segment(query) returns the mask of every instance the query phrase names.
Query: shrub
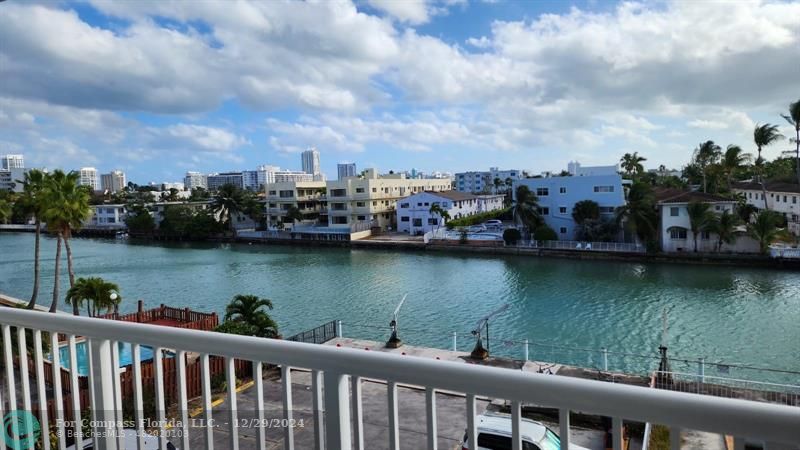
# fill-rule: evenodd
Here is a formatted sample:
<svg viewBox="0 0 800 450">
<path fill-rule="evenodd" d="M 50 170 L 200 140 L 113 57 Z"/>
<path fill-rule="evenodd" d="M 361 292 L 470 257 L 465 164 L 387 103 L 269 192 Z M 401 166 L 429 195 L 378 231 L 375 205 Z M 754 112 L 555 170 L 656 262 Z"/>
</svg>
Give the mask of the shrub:
<svg viewBox="0 0 800 450">
<path fill-rule="evenodd" d="M 446 227 L 451 230 L 455 228 L 466 227 L 473 225 L 480 224 L 492 219 L 501 219 L 507 216 L 510 208 L 503 209 L 487 212 L 465 217 L 450 220 L 446 223 Z"/>
<path fill-rule="evenodd" d="M 539 226 L 534 229 L 534 239 L 541 241 L 554 240 L 558 240 L 557 233 L 552 228 L 545 224 Z"/>
<path fill-rule="evenodd" d="M 508 228 L 503 233 L 503 239 L 507 245 L 516 245 L 521 238 L 521 233 L 518 229 L 514 228 Z"/>
</svg>

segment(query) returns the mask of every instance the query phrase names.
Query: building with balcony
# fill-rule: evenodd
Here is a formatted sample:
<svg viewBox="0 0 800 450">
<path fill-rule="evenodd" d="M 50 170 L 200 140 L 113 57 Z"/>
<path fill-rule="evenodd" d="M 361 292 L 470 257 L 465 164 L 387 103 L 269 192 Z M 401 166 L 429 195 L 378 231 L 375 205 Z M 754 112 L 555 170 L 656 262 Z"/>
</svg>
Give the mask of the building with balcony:
<svg viewBox="0 0 800 450">
<path fill-rule="evenodd" d="M 128 212 L 125 204 L 103 204 L 101 205 L 95 205 L 91 206 L 92 214 L 90 218 L 83 225 L 88 228 L 124 228 L 126 225 L 126 220 Z"/>
<path fill-rule="evenodd" d="M 431 213 L 431 207 L 436 206 L 449 215 L 451 219 L 457 219 L 483 213 L 503 209 L 504 195 L 475 195 L 452 190 L 439 192 L 424 192 L 412 195 L 399 201 L 396 213 L 397 230 L 415 235 L 425 233 L 445 225 L 444 221 L 439 213 Z"/>
<path fill-rule="evenodd" d="M 498 189 L 501 191 L 507 189 L 506 180 L 510 179 L 513 181 L 523 178 L 523 174 L 521 170 L 502 170 L 496 167 L 492 167 L 489 171 L 475 171 L 455 173 L 455 184 L 454 189 L 461 192 L 474 193 L 488 193 L 495 192 L 496 188 L 494 183 L 495 179 L 499 179 L 504 185 Z"/>
<path fill-rule="evenodd" d="M 221 173 L 209 174 L 207 177 L 207 189 L 210 191 L 215 191 L 224 185 L 230 184 L 244 190 L 244 181 L 243 172 L 227 172 L 225 173 Z"/>
<path fill-rule="evenodd" d="M 184 188 L 189 191 L 190 191 L 196 188 L 200 188 L 207 189 L 208 187 L 207 180 L 207 176 L 199 172 L 187 172 L 184 178 Z"/>
<path fill-rule="evenodd" d="M 119 170 L 114 170 L 106 174 L 101 174 L 101 189 L 110 193 L 116 193 L 121 191 L 125 189 L 127 185 L 126 177 L 125 173 Z"/>
<path fill-rule="evenodd" d="M 96 168 L 90 167 L 84 167 L 79 170 L 79 184 L 83 186 L 88 186 L 94 191 L 100 190 L 100 180 L 98 176 L 98 172 Z"/>
<path fill-rule="evenodd" d="M 407 179 L 404 174 L 395 174 L 379 175 L 375 169 L 367 169 L 363 177 L 350 177 L 340 180 L 327 182 L 327 190 L 329 227 L 343 227 L 362 222 L 366 222 L 385 230 L 390 229 L 396 229 L 396 205 L 399 200 L 414 194 L 426 191 L 448 191 L 452 189 L 452 182 L 448 179 Z"/>
<path fill-rule="evenodd" d="M 733 191 L 738 194 L 742 195 L 747 203 L 761 210 L 766 207 L 781 214 L 786 218 L 789 231 L 795 235 L 800 237 L 800 185 L 791 183 L 768 182 L 762 187 L 761 183 L 753 182 L 734 183 Z M 766 189 L 766 196 L 763 194 Z"/>
<path fill-rule="evenodd" d="M 298 182 L 285 182 L 266 184 L 266 218 L 269 228 L 276 228 L 278 223 L 289 224 L 293 221 L 285 216 L 292 207 L 297 208 L 304 217 L 304 222 L 315 222 L 327 225 L 327 206 L 325 192 L 327 183 L 319 181 L 302 181 Z"/>
<path fill-rule="evenodd" d="M 513 185 L 514 197 L 519 186 L 527 186 L 533 194 L 537 196 L 540 207 L 540 213 L 546 224 L 556 232 L 560 240 L 576 240 L 577 225 L 573 219 L 572 214 L 575 204 L 584 200 L 591 200 L 597 203 L 600 208 L 601 217 L 608 219 L 613 219 L 616 208 L 624 205 L 626 201 L 623 186 L 623 180 L 619 174 L 615 173 L 610 175 L 564 176 L 533 178 L 528 178 L 515 181 Z"/>
<path fill-rule="evenodd" d="M 7 154 L 0 157 L 0 169 L 8 171 L 12 169 L 20 169 L 24 168 L 24 156 L 20 154 Z"/>
</svg>

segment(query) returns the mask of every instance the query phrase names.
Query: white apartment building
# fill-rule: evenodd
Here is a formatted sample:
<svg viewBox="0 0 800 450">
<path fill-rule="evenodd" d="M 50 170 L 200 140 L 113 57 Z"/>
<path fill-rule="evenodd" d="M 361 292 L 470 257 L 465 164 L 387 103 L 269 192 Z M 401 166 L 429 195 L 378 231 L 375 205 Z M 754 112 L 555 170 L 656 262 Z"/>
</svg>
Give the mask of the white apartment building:
<svg viewBox="0 0 800 450">
<path fill-rule="evenodd" d="M 122 204 L 105 204 L 101 205 L 91 206 L 92 212 L 92 216 L 83 224 L 87 227 L 101 228 L 104 227 L 109 228 L 124 227 L 127 216 L 127 212 L 126 205 Z"/>
<path fill-rule="evenodd" d="M 364 177 L 349 177 L 342 180 L 327 182 L 328 214 L 330 227 L 345 227 L 361 222 L 367 222 L 382 229 L 395 228 L 396 215 L 395 211 L 396 205 L 399 200 L 414 194 L 426 191 L 447 191 L 452 189 L 452 181 L 445 179 L 421 179 L 417 180 L 407 179 L 404 174 L 397 174 L 379 175 L 375 169 L 366 169 Z"/>
<path fill-rule="evenodd" d="M 568 173 L 573 176 L 592 176 L 615 175 L 620 171 L 617 165 L 601 166 L 588 166 L 584 167 L 577 161 L 572 161 L 568 163 Z"/>
<path fill-rule="evenodd" d="M 305 172 L 299 171 L 282 170 L 271 173 L 274 178 L 274 183 L 306 182 L 310 182 L 315 181 L 313 175 Z"/>
<path fill-rule="evenodd" d="M 79 174 L 80 178 L 79 180 L 79 184 L 85 186 L 90 186 L 92 190 L 96 191 L 100 190 L 100 181 L 98 175 L 97 169 L 93 167 L 85 167 L 80 169 Z"/>
<path fill-rule="evenodd" d="M 494 180 L 499 179 L 504 184 L 508 178 L 514 181 L 524 178 L 521 170 L 502 170 L 496 167 L 491 167 L 489 171 L 475 171 L 455 173 L 455 190 L 462 192 L 475 193 L 485 193 L 494 192 L 495 189 Z"/>
<path fill-rule="evenodd" d="M 316 148 L 311 147 L 301 153 L 302 171 L 311 175 L 317 177 L 321 176 L 320 153 Z"/>
<path fill-rule="evenodd" d="M 20 169 L 24 168 L 24 156 L 21 154 L 8 154 L 0 157 L 0 169 L 8 171 L 12 169 Z"/>
<path fill-rule="evenodd" d="M 761 184 L 756 182 L 735 183 L 732 188 L 735 193 L 743 195 L 747 203 L 761 210 L 767 207 L 772 210 L 782 214 L 787 219 L 789 231 L 800 237 L 800 185 L 792 183 L 787 183 L 767 182 L 763 188 Z M 766 188 L 767 193 L 765 198 L 763 191 Z"/>
<path fill-rule="evenodd" d="M 16 192 L 23 192 L 23 184 L 17 181 L 19 180 L 23 180 L 27 169 L 23 168 L 13 168 L 8 170 L 4 169 L 0 169 L 0 190 L 6 190 Z"/>
<path fill-rule="evenodd" d="M 662 251 L 669 253 L 676 252 L 694 252 L 694 236 L 691 230 L 691 223 L 687 208 L 690 202 L 709 203 L 710 211 L 716 214 L 721 214 L 726 211 L 731 214 L 735 214 L 736 201 L 716 195 L 692 191 L 684 191 L 673 189 L 660 189 L 656 193 L 660 218 L 660 230 L 659 235 Z M 736 242 L 732 245 L 723 244 L 722 252 L 750 253 L 759 253 L 759 245 L 751 237 L 747 237 L 743 226 Z M 718 235 L 707 231 L 701 231 L 697 237 L 697 246 L 698 252 L 715 252 L 718 241 Z"/>
<path fill-rule="evenodd" d="M 208 188 L 207 180 L 207 176 L 199 172 L 187 172 L 184 178 L 184 188 L 189 191 L 199 187 L 206 189 Z"/>
<path fill-rule="evenodd" d="M 101 175 L 101 189 L 110 193 L 115 193 L 124 190 L 127 185 L 125 173 L 119 170 L 114 170 L 109 173 Z"/>
<path fill-rule="evenodd" d="M 439 214 L 432 214 L 430 210 L 432 206 L 437 205 L 453 219 L 471 216 L 478 214 L 502 209 L 504 195 L 477 195 L 452 190 L 439 192 L 424 192 L 412 195 L 399 201 L 397 209 L 397 230 L 415 235 L 425 233 L 446 224 Z"/>
<path fill-rule="evenodd" d="M 317 222 L 327 225 L 327 208 L 325 198 L 326 183 L 318 181 L 283 182 L 267 184 L 266 189 L 266 205 L 267 225 L 271 228 L 275 228 L 278 223 L 288 224 L 293 222 L 285 216 L 291 207 L 297 207 L 304 216 L 305 220 Z"/>
</svg>

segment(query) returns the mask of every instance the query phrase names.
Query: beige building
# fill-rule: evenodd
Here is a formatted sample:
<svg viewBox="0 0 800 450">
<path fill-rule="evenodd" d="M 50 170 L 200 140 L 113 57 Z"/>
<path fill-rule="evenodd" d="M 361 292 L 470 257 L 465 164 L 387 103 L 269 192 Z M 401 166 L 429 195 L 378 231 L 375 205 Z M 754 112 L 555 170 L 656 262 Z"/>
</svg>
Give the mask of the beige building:
<svg viewBox="0 0 800 450">
<path fill-rule="evenodd" d="M 396 216 L 395 212 L 397 201 L 414 194 L 426 191 L 447 191 L 452 189 L 452 181 L 448 179 L 409 179 L 403 174 L 378 175 L 375 169 L 367 169 L 362 177 L 347 177 L 341 180 L 327 182 L 328 222 L 330 227 L 345 227 L 360 223 L 368 223 L 383 230 L 396 229 Z"/>
<path fill-rule="evenodd" d="M 327 207 L 325 201 L 326 182 L 322 181 L 287 181 L 267 184 L 265 188 L 266 192 L 266 207 L 267 223 L 270 228 L 275 228 L 278 223 L 289 223 L 293 222 L 285 216 L 291 207 L 297 207 L 304 216 L 304 222 L 318 221 L 323 224 L 327 224 Z"/>
</svg>

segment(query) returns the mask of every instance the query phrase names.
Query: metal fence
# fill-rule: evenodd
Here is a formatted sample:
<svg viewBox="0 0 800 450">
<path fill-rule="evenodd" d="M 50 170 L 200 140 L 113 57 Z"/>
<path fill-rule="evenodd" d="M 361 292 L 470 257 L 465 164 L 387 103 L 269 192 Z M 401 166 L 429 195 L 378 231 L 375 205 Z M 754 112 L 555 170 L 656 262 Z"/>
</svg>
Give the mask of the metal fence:
<svg viewBox="0 0 800 450">
<path fill-rule="evenodd" d="M 674 372 L 655 372 L 655 387 L 659 389 L 729 398 L 743 399 L 747 400 L 781 404 L 789 406 L 800 406 L 800 386 L 712 376 L 707 376 L 703 374 L 697 374 Z"/>
<path fill-rule="evenodd" d="M 322 344 L 335 338 L 338 337 L 337 326 L 337 321 L 331 321 L 312 329 L 302 332 L 288 338 L 286 340 L 290 341 L 306 343 Z"/>
<path fill-rule="evenodd" d="M 794 249 L 796 248 L 770 248 L 770 256 L 773 258 L 798 259 L 800 259 L 800 248 Z"/>
<path fill-rule="evenodd" d="M 547 249 L 585 251 L 614 252 L 643 253 L 647 250 L 643 245 L 629 243 L 607 242 L 567 241 L 531 241 L 532 247 Z"/>
</svg>

